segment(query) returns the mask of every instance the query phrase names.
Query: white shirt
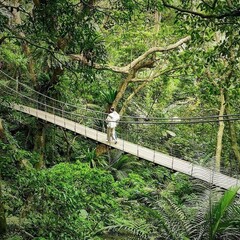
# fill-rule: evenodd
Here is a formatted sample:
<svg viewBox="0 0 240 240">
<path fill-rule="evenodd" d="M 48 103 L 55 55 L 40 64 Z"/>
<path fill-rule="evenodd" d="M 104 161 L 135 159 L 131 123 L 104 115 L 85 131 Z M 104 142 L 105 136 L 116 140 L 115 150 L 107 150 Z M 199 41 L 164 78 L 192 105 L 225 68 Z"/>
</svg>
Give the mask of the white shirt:
<svg viewBox="0 0 240 240">
<path fill-rule="evenodd" d="M 111 128 L 115 128 L 117 125 L 117 121 L 121 120 L 120 119 L 120 118 L 119 114 L 115 111 L 113 112 L 108 114 L 108 117 L 106 119 L 107 124 L 108 122 L 107 127 Z"/>
</svg>

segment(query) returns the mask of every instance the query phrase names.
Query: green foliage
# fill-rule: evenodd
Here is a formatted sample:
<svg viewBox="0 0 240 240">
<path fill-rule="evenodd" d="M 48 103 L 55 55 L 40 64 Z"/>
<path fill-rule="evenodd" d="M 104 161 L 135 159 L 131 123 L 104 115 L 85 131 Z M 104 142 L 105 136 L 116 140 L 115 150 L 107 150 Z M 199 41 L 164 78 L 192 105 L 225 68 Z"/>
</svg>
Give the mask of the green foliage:
<svg viewBox="0 0 240 240">
<path fill-rule="evenodd" d="M 150 227 L 147 223 L 142 220 L 136 220 L 132 222 L 128 221 L 127 222 L 126 220 L 120 223 L 120 221 L 117 225 L 111 226 L 110 226 L 106 228 L 114 238 L 115 239 L 138 239 L 147 240 L 149 239 L 150 231 L 149 227 Z M 109 236 L 104 236 L 107 237 Z"/>
<path fill-rule="evenodd" d="M 6 26 L 8 22 L 8 15 L 7 11 L 4 11 L 4 10 L 0 12 L 0 31 L 3 32 L 4 31 Z"/>
<path fill-rule="evenodd" d="M 0 168 L 2 173 L 2 176 L 7 179 L 15 179 L 19 172 L 19 170 L 27 169 L 31 169 L 36 162 L 37 162 L 38 156 L 36 153 L 32 153 L 28 151 L 22 149 L 16 148 L 13 146 L 0 142 L 0 152 L 2 155 L 0 164 Z"/>
<path fill-rule="evenodd" d="M 26 23 L 23 27 L 25 32 L 34 40 L 53 49 L 57 48 L 69 52 L 82 52 L 87 55 L 91 59 L 103 59 L 104 55 L 104 49 L 102 44 L 102 40 L 97 32 L 93 23 L 99 21 L 94 19 L 94 15 L 89 13 L 93 10 L 86 5 L 85 4 L 81 12 L 76 4 L 67 0 L 62 0 L 60 1 L 52 1 L 45 4 L 41 4 L 33 9 L 34 19 L 26 19 Z"/>
<path fill-rule="evenodd" d="M 14 237 L 9 236 L 11 237 L 7 237 L 4 239 L 9 240 L 25 240 L 20 236 L 12 236 Z"/>
<path fill-rule="evenodd" d="M 224 196 L 220 197 L 217 191 L 210 192 L 205 190 L 203 195 L 198 195 L 192 194 L 188 201 L 180 205 L 173 201 L 169 196 L 157 199 L 145 198 L 146 208 L 146 213 L 150 213 L 149 217 L 157 227 L 157 230 L 152 233 L 153 236 L 160 236 L 166 239 L 207 239 L 211 240 L 216 239 L 239 239 L 239 200 L 237 197 L 237 192 L 240 188 L 234 188 L 226 191 Z"/>
<path fill-rule="evenodd" d="M 133 172 L 134 168 L 136 172 L 136 169 L 141 166 L 142 166 L 142 163 L 136 157 L 126 154 L 125 154 L 121 151 L 116 150 L 112 150 L 108 155 L 109 165 L 109 169 L 112 173 L 114 177 L 116 180 L 120 180 L 128 176 L 129 173 Z"/>
<path fill-rule="evenodd" d="M 133 199 L 137 199 L 141 197 L 145 196 L 151 192 L 152 190 L 153 189 L 145 185 L 145 181 L 144 180 L 140 175 L 133 173 L 129 173 L 128 177 L 125 178 L 118 182 L 116 182 L 115 181 L 114 186 L 117 191 L 118 197 L 122 198 Z"/>
<path fill-rule="evenodd" d="M 162 192 L 162 195 L 179 203 L 184 202 L 185 200 L 184 198 L 192 194 L 193 190 L 192 188 L 192 184 L 189 180 L 189 177 L 180 173 L 174 173 L 172 174 L 171 175 L 171 179 L 166 187 Z"/>
<path fill-rule="evenodd" d="M 231 239 L 231 235 L 233 234 L 233 239 L 235 239 L 240 236 L 239 232 L 240 226 L 240 221 L 239 216 L 235 215 L 239 212 L 240 208 L 239 204 L 232 208 L 233 203 L 236 198 L 237 195 L 239 190 L 239 187 L 235 187 L 226 191 L 222 197 L 217 203 L 213 205 L 209 214 L 210 229 L 210 234 L 209 239 L 211 240 L 218 239 L 219 236 L 223 235 L 228 236 L 228 239 Z M 230 231 L 227 229 L 231 229 Z"/>
<path fill-rule="evenodd" d="M 3 64 L 4 67 L 12 68 L 13 69 L 21 69 L 22 71 L 26 71 L 26 66 L 27 60 L 25 56 L 21 53 L 21 49 L 15 44 L 11 41 L 10 41 L 6 44 L 1 45 L 0 52 L 0 60 Z"/>
<path fill-rule="evenodd" d="M 103 167 L 107 166 L 107 164 L 103 156 L 97 156 L 96 151 L 96 149 L 90 150 L 88 147 L 88 149 L 83 151 L 83 155 L 82 156 L 75 158 L 78 159 L 83 159 L 83 161 L 88 163 L 90 167 Z"/>
<path fill-rule="evenodd" d="M 4 121 L 4 130 L 5 138 L 7 138 L 3 141 L 0 141 L 0 153 L 1 157 L 0 166 L 2 177 L 8 179 L 15 179 L 17 176 L 19 171 L 27 169 L 27 170 L 32 168 L 38 160 L 39 156 L 36 152 L 31 152 L 22 148 L 21 147 L 22 142 L 19 142 L 23 140 L 22 139 L 19 141 L 18 137 L 11 134 L 11 129 L 8 124 Z M 13 114 L 11 117 L 15 116 Z"/>
<path fill-rule="evenodd" d="M 38 172 L 32 171 L 19 177 L 19 186 L 23 186 L 21 195 L 23 199 L 31 198 L 31 202 L 30 209 L 26 207 L 24 211 L 26 216 L 31 222 L 26 227 L 27 231 L 31 232 L 35 236 L 41 236 L 50 239 L 75 239 L 77 238 L 86 239 L 93 235 L 96 231 L 104 226 L 116 209 L 117 211 L 118 205 L 112 194 L 113 192 L 113 178 L 105 172 L 98 169 L 92 169 L 86 164 L 77 163 L 75 164 L 60 164 L 50 169 Z"/>
<path fill-rule="evenodd" d="M 113 89 L 114 88 L 109 88 L 108 91 L 105 92 L 101 91 L 100 90 L 100 94 L 102 98 L 104 103 L 110 105 L 112 104 L 117 94 L 117 90 Z"/>
<path fill-rule="evenodd" d="M 226 13 L 232 15 L 239 6 L 238 1 L 164 1 L 178 7 L 178 10 L 163 6 L 163 1 L 125 1 L 94 1 L 54 0 L 37 2 L 21 1 L 20 11 L 21 23 L 15 24 L 10 11 L 3 6 L 0 11 L 0 68 L 29 85 L 33 85 L 32 76 L 36 77 L 34 85 L 40 91 L 61 100 L 84 105 L 95 104 L 101 111 L 106 104 L 111 105 L 116 97 L 119 84 L 127 76 L 109 71 L 97 71 L 91 68 L 96 63 L 103 63 L 107 66 L 125 66 L 152 47 L 167 45 L 186 35 L 191 35 L 191 41 L 177 51 L 157 53 L 153 72 L 159 73 L 167 65 L 167 71 L 141 91 L 127 112 L 135 116 L 178 117 L 217 115 L 219 108 L 219 92 L 222 87 L 226 93 L 226 102 L 232 113 L 239 113 L 239 36 L 238 32 L 239 16 L 220 16 Z M 216 195 L 199 199 L 189 205 L 185 200 L 194 200 L 192 183 L 185 175 L 168 171 L 149 164 L 144 164 L 132 156 L 120 154 L 108 156 L 108 171 L 100 170 L 106 167 L 106 159 L 96 156 L 95 143 L 46 125 L 45 165 L 52 168 L 36 171 L 32 169 L 40 156 L 33 152 L 34 138 L 39 122 L 15 113 L 8 118 L 3 110 L 4 117 L 10 124 L 6 131 L 7 142 L 0 142 L 0 166 L 4 180 L 9 180 L 4 187 L 4 197 L 7 217 L 18 216 L 22 224 L 20 229 L 18 223 L 14 226 L 24 237 L 9 235 L 13 239 L 25 239 L 22 228 L 38 239 L 100 239 L 106 232 L 112 237 L 128 239 L 134 238 L 145 239 L 213 239 L 239 239 L 239 203 L 235 204 L 236 190 L 227 191 L 221 199 Z M 213 163 L 216 140 L 217 125 L 206 124 L 190 125 L 159 125 L 158 126 L 122 127 L 121 132 L 129 131 L 133 140 L 150 147 L 204 166 L 209 166 Z M 223 153 L 225 169 L 239 165 L 232 150 L 231 137 L 228 132 L 224 132 L 224 146 Z M 89 66 L 83 66 L 80 62 L 68 60 L 72 54 L 84 56 Z M 84 163 L 69 164 L 58 163 L 67 161 L 72 162 L 79 158 Z M 136 78 L 147 77 L 150 72 L 143 70 Z M 130 94 L 138 83 L 131 83 L 126 94 Z M 23 51 L 23 47 L 29 47 L 29 52 Z M 240 126 L 235 124 L 237 134 Z M 200 18 L 204 14 L 211 17 Z"/>
</svg>

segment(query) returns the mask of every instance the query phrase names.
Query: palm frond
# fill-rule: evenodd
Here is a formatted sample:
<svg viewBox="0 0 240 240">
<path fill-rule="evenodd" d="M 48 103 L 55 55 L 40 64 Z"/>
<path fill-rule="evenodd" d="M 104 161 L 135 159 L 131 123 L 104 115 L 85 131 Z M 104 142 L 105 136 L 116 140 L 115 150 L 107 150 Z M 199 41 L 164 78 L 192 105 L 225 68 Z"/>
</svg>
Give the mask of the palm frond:
<svg viewBox="0 0 240 240">
<path fill-rule="evenodd" d="M 109 89 L 107 92 L 100 91 L 101 97 L 102 97 L 104 102 L 110 105 L 112 104 L 117 94 L 117 90 L 110 88 Z"/>
<path fill-rule="evenodd" d="M 145 240 L 149 240 L 150 238 L 151 237 L 147 234 L 149 226 L 143 225 L 139 225 L 135 223 L 131 224 L 132 225 L 128 224 L 119 224 L 111 226 L 104 228 L 105 232 L 107 230 L 108 232 L 117 233 L 123 235 L 123 236 L 126 235 L 128 239 Z"/>
<path fill-rule="evenodd" d="M 231 205 L 233 203 L 239 189 L 239 187 L 234 187 L 236 188 L 232 188 L 225 192 L 225 193 L 223 196 L 215 206 L 213 206 L 212 211 L 210 215 L 212 224 L 211 233 L 210 231 L 211 239 L 214 239 L 217 233 L 221 227 L 221 222 L 226 212 Z"/>
</svg>

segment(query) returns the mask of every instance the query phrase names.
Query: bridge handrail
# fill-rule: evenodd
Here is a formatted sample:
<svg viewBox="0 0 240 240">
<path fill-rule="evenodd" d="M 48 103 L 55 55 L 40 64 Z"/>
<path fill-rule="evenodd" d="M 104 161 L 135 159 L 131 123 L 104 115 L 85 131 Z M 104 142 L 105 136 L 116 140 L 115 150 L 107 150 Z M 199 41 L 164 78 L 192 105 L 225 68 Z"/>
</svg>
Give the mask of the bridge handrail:
<svg viewBox="0 0 240 240">
<path fill-rule="evenodd" d="M 240 113 L 238 114 L 234 114 L 224 115 L 218 116 L 220 115 L 214 115 L 198 117 L 180 117 L 182 118 L 176 117 L 168 118 L 150 117 L 146 117 L 126 116 L 121 116 L 121 119 L 127 118 L 134 119 L 142 120 L 146 120 L 146 122 L 150 122 L 150 120 L 158 120 L 163 121 L 164 124 L 167 121 L 171 123 L 181 124 L 180 122 L 186 123 L 187 120 L 190 123 L 198 123 L 197 120 L 201 120 L 203 122 L 209 122 L 206 120 L 202 120 L 205 119 L 218 119 L 215 121 L 224 121 L 220 118 L 231 117 L 235 117 L 231 119 L 227 119 L 228 121 L 231 120 L 239 120 L 240 118 Z M 32 92 L 43 97 L 43 98 L 48 99 L 54 102 L 61 104 L 65 106 L 73 107 L 77 109 L 81 109 L 94 113 L 103 115 L 107 115 L 108 114 L 102 111 L 93 110 L 86 107 L 82 107 L 82 106 L 64 102 L 53 98 L 39 92 L 25 84 L 18 81 L 1 70 L 0 71 L 1 73 L 8 78 L 12 79 L 13 80 L 23 87 L 28 89 Z M 208 121 L 214 122 L 214 120 L 210 120 Z M 156 125 L 157 122 L 152 123 Z"/>
<path fill-rule="evenodd" d="M 119 123 L 137 124 L 140 125 L 144 124 L 146 125 L 165 124 L 184 124 L 189 123 L 187 124 L 202 123 L 216 122 L 223 121 L 239 121 L 240 119 L 240 118 L 229 118 L 229 116 L 239 116 L 237 115 L 227 115 L 228 119 L 207 120 L 197 121 L 186 121 L 187 118 L 183 119 L 177 119 L 173 118 L 167 119 L 163 119 L 166 121 L 158 122 L 160 121 L 155 122 L 151 121 L 143 121 L 145 122 L 137 121 L 129 121 L 120 120 Z M 85 115 L 81 115 L 76 113 L 65 110 L 62 108 L 58 108 L 54 106 L 42 102 L 32 98 L 18 91 L 7 86 L 4 87 L 6 88 L 20 96 L 29 100 L 32 102 L 34 102 L 39 105 L 43 105 L 45 109 L 50 108 L 54 110 L 50 113 L 53 113 L 58 111 L 60 112 L 66 116 L 65 114 L 70 115 L 72 120 L 72 116 L 80 117 L 86 119 L 98 120 L 102 121 L 104 119 L 102 118 L 94 117 Z M 102 115 L 106 115 L 105 114 L 101 112 L 91 111 L 94 113 L 101 113 Z M 4 92 L 8 94 L 6 91 L 2 90 Z M 87 109 L 83 109 L 86 110 L 87 112 Z"/>
</svg>

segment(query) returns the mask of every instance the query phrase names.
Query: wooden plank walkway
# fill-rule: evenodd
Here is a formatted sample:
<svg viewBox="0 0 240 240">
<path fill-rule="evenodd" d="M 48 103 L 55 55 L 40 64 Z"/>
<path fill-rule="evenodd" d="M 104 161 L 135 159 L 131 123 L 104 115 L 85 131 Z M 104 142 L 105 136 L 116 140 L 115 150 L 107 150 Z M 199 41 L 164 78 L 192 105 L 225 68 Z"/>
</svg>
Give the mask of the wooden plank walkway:
<svg viewBox="0 0 240 240">
<path fill-rule="evenodd" d="M 103 143 L 112 147 L 118 149 L 154 163 L 182 173 L 186 174 L 195 178 L 200 179 L 207 182 L 219 187 L 226 189 L 235 186 L 240 186 L 240 179 L 233 178 L 223 174 L 201 166 L 199 165 L 193 164 L 184 160 L 180 159 L 137 145 L 119 138 L 117 144 L 111 143 L 106 143 L 106 134 L 102 132 L 93 129 L 56 115 L 33 108 L 17 104 L 13 104 L 12 107 L 14 109 L 36 117 L 82 135 L 93 140 Z"/>
</svg>

